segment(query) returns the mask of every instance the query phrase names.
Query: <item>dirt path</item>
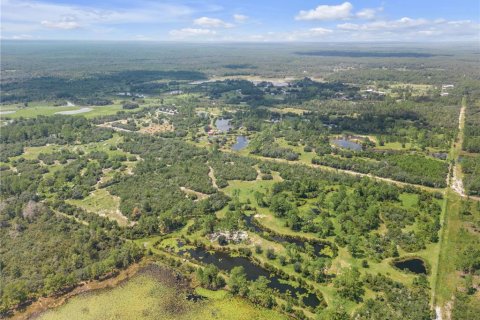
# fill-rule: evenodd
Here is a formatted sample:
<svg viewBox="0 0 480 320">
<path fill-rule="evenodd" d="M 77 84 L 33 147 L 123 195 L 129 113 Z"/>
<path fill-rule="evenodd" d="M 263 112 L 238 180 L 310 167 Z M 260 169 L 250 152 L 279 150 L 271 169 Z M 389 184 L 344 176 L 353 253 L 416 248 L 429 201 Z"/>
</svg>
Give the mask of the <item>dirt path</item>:
<svg viewBox="0 0 480 320">
<path fill-rule="evenodd" d="M 304 165 L 310 167 L 322 170 L 352 175 L 360 177 L 367 177 L 372 179 L 389 183 L 394 184 L 398 186 L 408 186 L 425 190 L 431 192 L 442 192 L 445 190 L 442 188 L 437 188 L 431 187 L 415 184 L 399 181 L 393 179 L 381 177 L 371 174 L 362 173 L 354 171 L 342 169 L 339 169 L 327 166 L 308 163 L 297 161 L 290 161 L 285 159 L 262 157 L 264 156 L 252 155 L 250 154 L 246 157 L 250 157 L 264 161 L 271 161 L 290 164 Z M 221 151 L 231 153 L 234 151 L 228 150 L 223 150 Z"/>
<path fill-rule="evenodd" d="M 99 124 L 96 126 L 103 128 L 113 129 L 114 131 L 129 132 L 133 132 L 133 131 L 122 128 L 112 126 L 113 122 L 104 122 L 106 123 Z"/>
<path fill-rule="evenodd" d="M 184 187 L 180 187 L 181 191 L 188 195 L 196 195 L 197 197 L 197 199 L 193 201 L 195 202 L 205 199 L 209 197 L 209 195 Z"/>
<path fill-rule="evenodd" d="M 262 180 L 262 174 L 258 166 L 257 165 L 254 167 L 257 173 L 257 175 L 256 180 L 258 181 Z"/>
<path fill-rule="evenodd" d="M 450 185 L 453 190 L 462 197 L 466 197 L 466 196 L 463 184 L 461 172 L 461 168 L 459 164 L 459 156 L 463 146 L 464 135 L 465 115 L 466 104 L 465 99 L 462 102 L 462 106 L 460 112 L 458 122 L 458 126 L 459 132 L 456 141 L 453 146 L 452 155 L 454 158 L 454 164 L 451 171 L 451 176 Z"/>
<path fill-rule="evenodd" d="M 466 104 L 466 98 L 463 98 L 458 120 L 458 128 L 459 130 L 458 135 L 452 144 L 449 157 L 455 161 L 449 168 L 449 174 L 447 178 L 447 186 L 446 190 L 451 189 L 457 194 L 462 197 L 466 197 L 462 179 L 462 170 L 459 161 L 459 157 L 462 151 L 464 135 L 465 116 Z M 435 282 L 432 293 L 432 298 L 434 310 L 436 315 L 435 320 L 451 320 L 451 309 L 453 305 L 453 300 L 449 301 L 444 305 L 439 305 L 436 296 L 437 289 L 440 285 L 439 280 L 440 276 L 437 271 Z M 441 221 L 442 228 L 439 245 L 439 255 L 436 262 L 438 271 L 439 269 L 440 260 L 445 259 L 445 257 L 441 258 L 442 247 L 447 240 L 443 239 L 447 236 L 447 230 L 449 223 L 449 214 L 450 214 L 446 208 Z M 445 205 L 448 201 L 448 192 L 446 192 Z M 478 197 L 469 197 L 476 200 L 480 199 L 474 199 Z"/>
<path fill-rule="evenodd" d="M 209 171 L 208 175 L 210 178 L 212 182 L 213 187 L 218 190 L 219 188 L 217 184 L 216 177 L 215 177 L 213 168 L 210 165 L 209 167 Z"/>
<path fill-rule="evenodd" d="M 456 141 L 452 147 L 452 151 L 451 155 L 454 160 L 454 164 L 451 169 L 450 175 L 449 186 L 455 192 L 462 197 L 472 199 L 470 200 L 480 201 L 480 197 L 476 196 L 468 196 L 465 191 L 463 183 L 463 178 L 461 165 L 459 162 L 459 158 L 463 148 L 464 134 L 465 119 L 466 103 L 466 99 L 462 99 L 462 105 L 459 116 L 458 125 L 459 132 Z"/>
</svg>

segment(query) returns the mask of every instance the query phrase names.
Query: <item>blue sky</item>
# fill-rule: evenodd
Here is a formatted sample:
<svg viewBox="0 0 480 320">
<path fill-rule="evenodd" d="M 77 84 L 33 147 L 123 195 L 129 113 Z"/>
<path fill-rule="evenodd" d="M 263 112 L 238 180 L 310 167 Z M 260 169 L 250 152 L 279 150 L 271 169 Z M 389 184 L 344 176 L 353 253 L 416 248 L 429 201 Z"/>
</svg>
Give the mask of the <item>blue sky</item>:
<svg viewBox="0 0 480 320">
<path fill-rule="evenodd" d="M 236 41 L 253 42 L 312 41 L 316 42 L 329 41 L 480 41 L 480 1 L 476 0 L 386 0 L 382 1 L 368 0 L 364 1 L 256 0 L 206 0 L 202 1 L 106 0 L 1 0 L 1 39 L 137 40 L 152 41 Z"/>
</svg>

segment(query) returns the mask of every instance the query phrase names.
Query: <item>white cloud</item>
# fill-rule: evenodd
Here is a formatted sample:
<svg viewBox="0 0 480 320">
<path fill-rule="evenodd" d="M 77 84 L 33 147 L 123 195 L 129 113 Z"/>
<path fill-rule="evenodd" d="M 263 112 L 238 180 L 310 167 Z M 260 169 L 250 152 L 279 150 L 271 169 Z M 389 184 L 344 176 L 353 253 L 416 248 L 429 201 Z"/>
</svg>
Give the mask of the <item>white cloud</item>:
<svg viewBox="0 0 480 320">
<path fill-rule="evenodd" d="M 338 38 L 365 40 L 409 41 L 430 40 L 440 40 L 444 41 L 451 40 L 467 40 L 480 35 L 480 24 L 469 20 L 453 21 L 448 21 L 444 19 L 429 20 L 427 19 L 416 19 L 406 17 L 396 20 L 387 20 L 375 21 L 361 24 L 355 23 L 345 23 L 337 25 Z"/>
<path fill-rule="evenodd" d="M 241 23 L 246 21 L 250 18 L 248 16 L 240 14 L 234 14 L 233 17 L 236 22 Z"/>
<path fill-rule="evenodd" d="M 77 29 L 81 27 L 80 25 L 74 18 L 70 17 L 65 17 L 58 21 L 51 21 L 45 20 L 41 21 L 41 25 L 51 29 L 61 29 L 66 30 Z"/>
<path fill-rule="evenodd" d="M 352 12 L 353 6 L 350 2 L 345 2 L 339 5 L 320 5 L 314 9 L 308 10 L 301 10 L 295 18 L 297 20 L 335 20 L 346 19 L 350 17 Z"/>
<path fill-rule="evenodd" d="M 228 28 L 233 27 L 233 24 L 229 23 L 226 22 L 220 19 L 214 18 L 205 17 L 201 17 L 194 20 L 194 25 L 196 25 L 204 27 L 208 27 L 219 28 L 219 27 Z"/>
<path fill-rule="evenodd" d="M 182 28 L 184 29 L 179 29 L 171 30 L 169 33 L 172 37 L 177 38 L 186 38 L 194 36 L 209 36 L 216 35 L 216 31 L 215 30 L 200 28 Z"/>
<path fill-rule="evenodd" d="M 35 38 L 31 35 L 27 34 L 20 34 L 18 35 L 13 35 L 13 36 L 9 38 L 15 40 L 30 40 Z"/>
<path fill-rule="evenodd" d="M 378 10 L 370 8 L 366 8 L 357 12 L 356 15 L 359 19 L 365 19 L 370 20 L 374 18 L 375 18 L 377 11 Z"/>
<path fill-rule="evenodd" d="M 337 28 L 343 30 L 361 30 L 365 31 L 386 30 L 405 29 L 418 27 L 430 24 L 435 24 L 436 22 L 423 19 L 413 19 L 408 17 L 404 17 L 397 20 L 388 20 L 376 21 L 362 24 L 350 23 L 345 23 L 337 25 Z"/>
<path fill-rule="evenodd" d="M 43 28 L 71 30 L 81 27 L 90 30 L 104 28 L 105 25 L 112 25 L 130 23 L 156 23 L 160 22 L 165 23 L 179 21 L 191 16 L 195 11 L 190 6 L 179 4 L 158 3 L 147 1 L 141 2 L 142 5 L 127 9 L 102 9 L 92 6 L 63 4 L 51 3 L 47 1 L 27 0 L 1 0 L 1 8 L 2 32 L 7 32 L 11 35 L 16 34 L 39 31 Z"/>
<path fill-rule="evenodd" d="M 315 28 L 313 28 L 309 29 L 309 30 L 312 35 L 316 35 L 316 36 L 320 35 L 324 35 L 329 34 L 333 32 L 333 30 L 319 27 Z"/>
</svg>

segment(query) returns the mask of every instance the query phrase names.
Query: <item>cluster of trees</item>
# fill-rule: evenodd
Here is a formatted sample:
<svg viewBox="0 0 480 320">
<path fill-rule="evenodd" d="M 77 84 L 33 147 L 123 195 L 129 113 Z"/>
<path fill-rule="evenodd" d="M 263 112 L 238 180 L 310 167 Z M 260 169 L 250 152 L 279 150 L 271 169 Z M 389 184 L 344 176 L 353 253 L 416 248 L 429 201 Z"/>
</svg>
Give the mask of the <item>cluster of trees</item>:
<svg viewBox="0 0 480 320">
<path fill-rule="evenodd" d="M 249 146 L 250 152 L 253 154 L 257 154 L 265 157 L 274 158 L 280 158 L 292 161 L 298 160 L 299 155 L 290 148 L 282 147 L 276 142 L 274 136 L 270 132 L 266 131 L 258 135 L 250 141 Z"/>
<path fill-rule="evenodd" d="M 466 111 L 466 116 L 464 134 L 463 149 L 468 152 L 477 154 L 462 156 L 462 168 L 464 175 L 464 184 L 466 192 L 471 195 L 480 195 L 480 120 L 480 105 L 478 102 L 470 101 Z"/>
<path fill-rule="evenodd" d="M 140 248 L 131 242 L 125 242 L 114 232 L 99 228 L 97 224 L 87 225 L 80 224 L 73 220 L 55 214 L 47 205 L 40 203 L 33 193 L 24 192 L 16 197 L 11 197 L 6 201 L 2 201 L 2 207 L 0 211 L 0 240 L 4 249 L 0 263 L 2 271 L 0 277 L 0 283 L 2 287 L 0 311 L 4 312 L 31 298 L 51 294 L 75 285 L 80 281 L 100 277 L 107 273 L 127 266 L 141 257 L 142 253 Z"/>
<path fill-rule="evenodd" d="M 289 85 L 286 92 L 285 102 L 289 104 L 298 104 L 312 99 L 323 100 L 342 97 L 351 99 L 359 97 L 359 88 L 357 87 L 351 86 L 341 82 L 316 82 L 309 78 L 304 78 L 304 79 L 296 81 Z"/>
<path fill-rule="evenodd" d="M 342 169 L 355 171 L 363 173 L 370 173 L 381 177 L 390 178 L 399 181 L 439 188 L 446 186 L 446 177 L 448 170 L 448 164 L 444 161 L 428 158 L 422 155 L 412 154 L 384 154 L 380 158 L 380 153 L 376 156 L 379 160 L 359 158 L 360 157 L 341 157 L 334 155 L 325 155 L 313 158 L 311 163 Z M 361 152 L 358 156 L 368 156 L 368 153 Z"/>
<path fill-rule="evenodd" d="M 255 198 L 259 206 L 267 207 L 288 226 L 297 232 L 316 232 L 320 238 L 334 236 L 336 244 L 347 249 L 354 258 L 369 258 L 380 261 L 386 258 L 398 256 L 398 246 L 409 252 L 414 252 L 425 248 L 426 244 L 437 242 L 440 225 L 441 208 L 435 195 L 412 188 L 404 189 L 390 184 L 375 182 L 365 178 L 351 180 L 340 175 L 331 176 L 326 172 L 300 166 L 270 163 L 260 166 L 261 170 L 278 170 L 284 181 L 275 183 L 268 194 L 257 192 Z M 402 197 L 412 198 L 415 204 L 412 208 L 403 205 Z M 383 234 L 377 232 L 383 223 L 388 231 Z M 409 226 L 416 226 L 410 232 L 403 229 Z M 340 184 L 338 188 L 331 185 Z M 339 228 L 333 228 L 338 224 Z"/>
<path fill-rule="evenodd" d="M 228 184 L 227 180 L 236 180 L 251 181 L 256 179 L 257 173 L 253 166 L 257 161 L 249 158 L 215 152 L 210 158 L 209 156 L 208 164 L 213 168 L 215 177 L 216 177 L 218 187 L 222 188 L 227 186 Z"/>
<path fill-rule="evenodd" d="M 464 135 L 463 150 L 474 153 L 480 153 L 480 107 L 479 102 L 469 101 L 469 104 L 466 109 L 465 122 Z"/>
<path fill-rule="evenodd" d="M 141 235 L 150 234 L 157 232 L 168 232 L 185 224 L 188 219 L 193 217 L 200 218 L 200 224 L 211 225 L 210 215 L 225 206 L 230 199 L 213 187 L 213 183 L 209 175 L 212 169 L 218 186 L 223 187 L 227 185 L 227 180 L 256 180 L 257 174 L 253 166 L 257 161 L 250 159 L 222 153 L 215 151 L 210 153 L 204 149 L 198 148 L 176 139 L 168 139 L 157 137 L 126 134 L 124 143 L 119 146 L 125 151 L 140 155 L 144 160 L 137 165 L 133 176 L 125 177 L 108 187 L 109 191 L 121 198 L 120 209 L 124 214 L 134 220 L 138 220 L 138 224 L 133 229 L 133 233 Z M 182 187 L 210 195 L 205 200 L 197 201 L 185 197 Z M 132 193 L 132 187 L 136 188 L 138 192 Z"/>
<path fill-rule="evenodd" d="M 233 268 L 230 272 L 229 277 L 227 284 L 231 292 L 235 295 L 246 297 L 254 303 L 261 306 L 268 308 L 273 308 L 276 304 L 273 293 L 272 289 L 268 285 L 270 281 L 264 276 L 260 276 L 257 280 L 253 281 L 248 281 L 246 275 L 244 268 L 242 266 L 238 266 Z"/>
<path fill-rule="evenodd" d="M 111 130 L 95 127 L 93 123 L 82 117 L 76 117 L 62 116 L 61 115 L 48 117 L 44 116 L 38 116 L 37 118 L 25 119 L 20 118 L 15 120 L 7 126 L 0 137 L 1 157 L 2 161 L 8 161 L 9 157 L 17 156 L 23 154 L 23 146 L 43 146 L 47 144 L 58 144 L 62 145 L 67 144 L 98 142 L 112 138 L 113 135 Z"/>
<path fill-rule="evenodd" d="M 2 82 L 2 101 L 6 102 L 15 103 L 29 101 L 68 99 L 78 104 L 82 103 L 84 104 L 93 99 L 95 103 L 105 98 L 116 94 L 120 92 L 131 92 L 148 93 L 156 91 L 155 93 L 161 93 L 156 90 L 166 87 L 157 85 L 158 80 L 166 79 L 173 80 L 199 80 L 206 79 L 206 75 L 197 71 L 161 71 L 139 70 L 126 70 L 124 71 L 94 74 L 89 76 L 80 76 L 68 79 L 58 76 L 53 76 L 34 77 L 21 81 Z"/>
<path fill-rule="evenodd" d="M 461 165 L 462 163 L 462 170 L 464 174 L 464 179 L 463 181 L 466 192 L 470 195 L 480 195 L 480 153 L 475 155 L 468 155 L 462 156 Z"/>
</svg>

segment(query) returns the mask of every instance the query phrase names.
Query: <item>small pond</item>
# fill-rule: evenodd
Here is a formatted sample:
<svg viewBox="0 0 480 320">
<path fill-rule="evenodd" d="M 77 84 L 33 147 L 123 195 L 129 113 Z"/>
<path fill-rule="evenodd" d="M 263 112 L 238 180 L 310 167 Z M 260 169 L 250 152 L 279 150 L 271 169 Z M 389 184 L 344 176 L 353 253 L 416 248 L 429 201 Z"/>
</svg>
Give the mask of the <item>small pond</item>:
<svg viewBox="0 0 480 320">
<path fill-rule="evenodd" d="M 198 248 L 180 251 L 180 254 L 184 255 L 188 252 L 192 259 L 207 264 L 212 264 L 216 266 L 221 270 L 228 272 L 237 266 L 242 266 L 245 271 L 247 279 L 253 281 L 263 276 L 270 280 L 269 287 L 282 293 L 290 292 L 294 298 L 304 294 L 303 301 L 307 306 L 315 308 L 321 303 L 318 298 L 314 293 L 309 293 L 306 289 L 299 287 L 295 287 L 282 281 L 276 275 L 271 275 L 269 271 L 253 263 L 247 257 L 231 257 L 227 252 L 211 251 L 207 251 L 203 248 L 197 247 Z"/>
<path fill-rule="evenodd" d="M 249 143 L 249 141 L 247 137 L 245 136 L 237 136 L 236 139 L 236 143 L 232 146 L 232 150 L 237 151 L 239 151 L 247 147 Z"/>
<path fill-rule="evenodd" d="M 215 125 L 219 131 L 227 133 L 225 132 L 227 132 L 234 127 L 230 124 L 231 120 L 232 119 L 217 119 L 215 123 Z"/>
<path fill-rule="evenodd" d="M 406 270 L 412 272 L 416 274 L 427 274 L 427 270 L 425 264 L 423 260 L 418 258 L 414 258 L 410 259 L 404 260 L 394 262 L 394 266 L 402 270 Z"/>
<path fill-rule="evenodd" d="M 356 151 L 360 151 L 362 150 L 362 146 L 360 144 L 353 142 L 349 140 L 343 139 L 336 139 L 332 142 L 337 146 L 343 148 L 352 150 Z"/>
</svg>

